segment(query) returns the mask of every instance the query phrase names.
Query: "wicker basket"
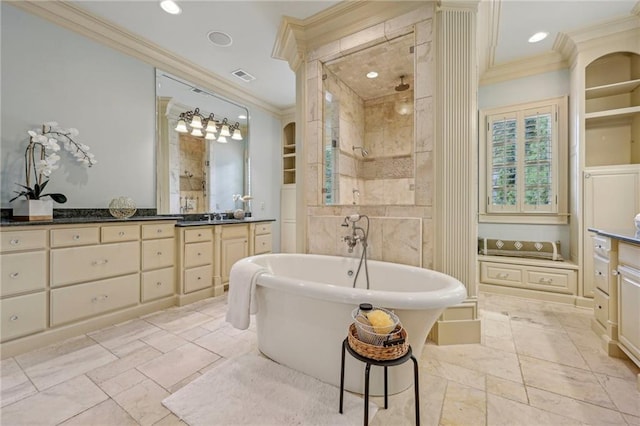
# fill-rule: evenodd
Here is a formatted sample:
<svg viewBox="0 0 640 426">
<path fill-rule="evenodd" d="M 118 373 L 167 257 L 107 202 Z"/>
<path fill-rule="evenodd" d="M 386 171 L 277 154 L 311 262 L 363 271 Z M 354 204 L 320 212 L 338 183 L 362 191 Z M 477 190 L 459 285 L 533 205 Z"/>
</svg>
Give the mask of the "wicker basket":
<svg viewBox="0 0 640 426">
<path fill-rule="evenodd" d="M 373 307 L 374 310 L 379 310 L 385 312 L 390 317 L 392 324 L 385 330 L 381 330 L 371 325 L 366 318 L 361 312 L 359 308 L 354 309 L 351 314 L 354 322 L 359 340 L 365 343 L 382 347 L 385 341 L 389 340 L 389 334 L 401 326 L 399 318 L 394 312 L 384 308 L 378 307 Z M 364 322 L 360 321 L 364 317 Z"/>
<path fill-rule="evenodd" d="M 348 339 L 349 346 L 357 353 L 364 357 L 380 361 L 393 360 L 399 358 L 407 353 L 409 347 L 409 343 L 407 338 L 407 334 L 403 327 L 399 327 L 390 334 L 390 340 L 401 339 L 405 340 L 401 343 L 389 346 L 378 346 L 369 344 L 359 340 L 355 325 L 352 323 L 349 328 Z"/>
</svg>

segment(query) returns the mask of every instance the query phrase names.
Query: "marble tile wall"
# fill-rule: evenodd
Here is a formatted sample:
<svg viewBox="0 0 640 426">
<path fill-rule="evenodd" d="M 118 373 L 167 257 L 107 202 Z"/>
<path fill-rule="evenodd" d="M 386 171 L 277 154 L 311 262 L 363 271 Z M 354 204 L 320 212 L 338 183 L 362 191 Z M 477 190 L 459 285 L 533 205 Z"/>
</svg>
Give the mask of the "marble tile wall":
<svg viewBox="0 0 640 426">
<path fill-rule="evenodd" d="M 385 219 L 400 219 L 394 231 L 398 235 L 412 235 L 411 244 L 417 244 L 420 249 L 408 249 L 403 241 L 386 241 L 376 259 L 392 259 L 394 254 L 407 250 L 405 262 L 428 268 L 433 266 L 433 230 L 432 213 L 434 172 L 432 155 L 434 134 L 433 90 L 435 77 L 432 43 L 433 3 L 427 3 L 412 13 L 403 15 L 308 52 L 305 66 L 307 103 L 305 107 L 306 129 L 304 140 L 307 161 L 305 185 L 307 213 L 307 252 L 312 253 L 341 254 L 345 247 L 332 224 L 347 215 L 356 212 L 369 215 L 377 226 Z M 399 127 L 387 130 L 394 142 L 387 147 L 378 141 L 386 136 L 373 135 L 368 148 L 374 157 L 391 157 L 380 166 L 369 166 L 352 154 L 353 141 L 365 141 L 364 106 L 363 102 L 363 129 L 359 132 L 354 124 L 360 119 L 360 108 L 355 99 L 341 99 L 340 108 L 344 103 L 347 113 L 340 115 L 340 146 L 344 156 L 354 159 L 341 158 L 338 165 L 354 175 L 341 174 L 339 183 L 341 187 L 339 205 L 324 206 L 323 199 L 323 79 L 323 63 L 367 46 L 411 32 L 414 34 L 416 57 L 416 73 L 413 86 L 415 115 L 413 124 L 408 124 L 409 118 L 401 118 L 395 123 Z M 415 177 L 403 176 L 408 160 L 401 157 L 406 155 L 415 165 Z M 391 101 L 386 105 L 381 99 L 379 109 L 390 108 Z M 334 90 L 340 86 L 338 82 L 329 82 Z M 332 232 L 316 232 L 329 226 Z M 402 142 L 411 139 L 411 148 Z M 359 196 L 351 191 L 358 188 Z"/>
</svg>

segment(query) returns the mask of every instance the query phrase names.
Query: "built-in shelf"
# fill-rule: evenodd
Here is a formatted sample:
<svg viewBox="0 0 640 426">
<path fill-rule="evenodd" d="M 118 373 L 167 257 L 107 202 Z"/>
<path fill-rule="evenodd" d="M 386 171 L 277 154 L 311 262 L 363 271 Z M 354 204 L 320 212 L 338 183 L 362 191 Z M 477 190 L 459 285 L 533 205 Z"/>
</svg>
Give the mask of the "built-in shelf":
<svg viewBox="0 0 640 426">
<path fill-rule="evenodd" d="M 296 184 L 296 175 L 295 171 L 296 155 L 295 132 L 295 122 L 291 122 L 286 125 L 283 130 L 282 156 L 283 184 L 284 185 Z"/>
<path fill-rule="evenodd" d="M 616 83 L 593 87 L 587 88 L 585 91 L 585 99 L 592 99 L 605 97 L 629 93 L 637 89 L 640 85 L 640 79 L 635 79 Z"/>
<path fill-rule="evenodd" d="M 287 149 L 295 149 L 295 144 L 287 144 L 283 145 L 284 148 Z"/>
<path fill-rule="evenodd" d="M 585 119 L 588 120 L 600 118 L 611 117 L 617 117 L 622 118 L 626 116 L 630 116 L 636 113 L 640 112 L 640 106 L 633 106 L 629 107 L 608 110 L 602 111 L 591 112 L 585 114 Z"/>
<path fill-rule="evenodd" d="M 285 154 L 284 153 L 283 158 L 285 158 L 295 157 L 297 155 L 294 153 L 288 153 L 290 154 Z"/>
</svg>

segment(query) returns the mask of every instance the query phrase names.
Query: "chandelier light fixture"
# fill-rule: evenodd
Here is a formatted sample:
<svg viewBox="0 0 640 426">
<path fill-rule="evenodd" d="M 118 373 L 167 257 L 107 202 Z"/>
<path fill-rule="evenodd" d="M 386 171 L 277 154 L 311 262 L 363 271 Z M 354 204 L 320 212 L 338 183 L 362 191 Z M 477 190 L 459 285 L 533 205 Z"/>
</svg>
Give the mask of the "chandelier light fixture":
<svg viewBox="0 0 640 426">
<path fill-rule="evenodd" d="M 227 136 L 234 140 L 242 140 L 242 135 L 239 128 L 240 126 L 239 121 L 234 124 L 229 124 L 228 119 L 224 118 L 221 122 L 214 119 L 214 114 L 210 112 L 209 116 L 205 117 L 201 114 L 199 108 L 194 108 L 196 109 L 184 112 L 179 115 L 177 124 L 175 130 L 180 133 L 189 133 L 189 127 L 191 130 L 190 135 L 197 137 L 203 137 L 207 140 L 215 140 L 220 143 L 227 143 Z M 219 132 L 217 140 L 215 134 Z"/>
</svg>

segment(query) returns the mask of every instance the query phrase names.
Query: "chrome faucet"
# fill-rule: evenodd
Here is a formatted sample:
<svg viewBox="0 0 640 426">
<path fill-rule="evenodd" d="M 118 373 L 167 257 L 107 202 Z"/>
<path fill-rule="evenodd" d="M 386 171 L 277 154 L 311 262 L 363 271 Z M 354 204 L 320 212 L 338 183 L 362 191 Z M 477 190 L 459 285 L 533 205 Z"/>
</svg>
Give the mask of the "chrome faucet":
<svg viewBox="0 0 640 426">
<path fill-rule="evenodd" d="M 366 277 L 366 285 L 368 290 L 370 287 L 367 260 L 368 234 L 369 232 L 369 219 L 367 215 L 353 214 L 352 215 L 346 216 L 341 226 L 348 228 L 351 223 L 352 230 L 351 234 L 342 237 L 342 241 L 347 243 L 349 253 L 353 253 L 355 246 L 360 242 L 362 246 L 362 252 L 356 273 L 353 282 L 353 287 L 355 288 L 362 265 L 364 264 Z M 366 230 L 357 224 L 362 218 L 366 219 Z"/>
</svg>

